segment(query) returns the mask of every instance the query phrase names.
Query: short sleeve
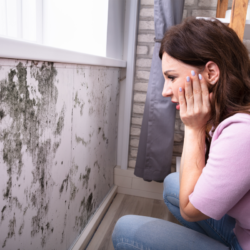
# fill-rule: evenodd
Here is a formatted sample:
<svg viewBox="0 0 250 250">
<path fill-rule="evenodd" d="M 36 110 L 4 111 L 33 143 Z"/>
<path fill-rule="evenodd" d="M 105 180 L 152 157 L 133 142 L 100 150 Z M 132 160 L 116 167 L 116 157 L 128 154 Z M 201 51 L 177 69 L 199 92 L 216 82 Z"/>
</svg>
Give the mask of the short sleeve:
<svg viewBox="0 0 250 250">
<path fill-rule="evenodd" d="M 214 133 L 215 139 L 213 138 L 210 148 L 209 158 L 206 165 L 203 169 L 202 173 L 196 184 L 193 193 L 189 194 L 189 199 L 195 208 L 199 210 L 206 215 L 217 220 L 221 219 L 231 208 L 235 206 L 238 202 L 250 189 L 250 122 L 234 122 L 223 128 L 219 134 Z"/>
</svg>

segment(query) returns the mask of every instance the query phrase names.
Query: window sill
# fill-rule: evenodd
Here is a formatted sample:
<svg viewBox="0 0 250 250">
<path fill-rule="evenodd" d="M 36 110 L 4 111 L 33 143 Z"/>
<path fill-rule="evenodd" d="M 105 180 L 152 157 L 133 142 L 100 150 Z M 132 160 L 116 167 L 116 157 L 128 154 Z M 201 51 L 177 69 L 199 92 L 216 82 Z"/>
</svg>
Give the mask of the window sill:
<svg viewBox="0 0 250 250">
<path fill-rule="evenodd" d="M 16 40 L 0 37 L 0 57 L 5 58 L 19 59 L 23 59 L 41 61 L 46 61 L 66 63 L 80 64 L 93 65 L 114 67 L 125 68 L 126 66 L 126 61 L 110 58 L 93 55 L 81 53 L 73 51 L 56 48 L 43 45 Z"/>
</svg>

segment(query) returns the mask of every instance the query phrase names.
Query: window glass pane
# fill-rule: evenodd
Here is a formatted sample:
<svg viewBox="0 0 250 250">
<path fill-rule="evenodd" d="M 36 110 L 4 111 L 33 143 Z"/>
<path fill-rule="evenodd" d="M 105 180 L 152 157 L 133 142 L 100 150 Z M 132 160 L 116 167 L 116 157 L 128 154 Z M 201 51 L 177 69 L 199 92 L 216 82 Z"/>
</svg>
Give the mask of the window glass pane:
<svg viewBox="0 0 250 250">
<path fill-rule="evenodd" d="M 22 38 L 25 40 L 34 41 L 35 43 L 36 39 L 36 0 L 22 0 Z"/>
<path fill-rule="evenodd" d="M 7 0 L 6 2 L 5 0 L 6 6 L 6 13 L 7 29 L 7 33 L 6 35 L 10 37 L 17 38 L 18 38 L 18 15 L 19 17 L 18 9 L 18 5 L 17 0 Z"/>
<path fill-rule="evenodd" d="M 106 56 L 106 49 L 108 14 L 108 0 L 0 0 L 0 35 L 34 42 L 38 42 L 50 46 L 65 49 L 102 56 Z"/>
<path fill-rule="evenodd" d="M 6 1 L 4 0 L 0 0 L 0 35 L 5 36 L 6 36 L 7 32 L 6 14 Z"/>
<path fill-rule="evenodd" d="M 44 20 L 43 25 L 43 40 L 45 45 L 67 49 L 95 55 L 106 56 L 107 19 L 108 15 L 108 0 L 44 0 L 44 10 L 43 14 Z"/>
</svg>

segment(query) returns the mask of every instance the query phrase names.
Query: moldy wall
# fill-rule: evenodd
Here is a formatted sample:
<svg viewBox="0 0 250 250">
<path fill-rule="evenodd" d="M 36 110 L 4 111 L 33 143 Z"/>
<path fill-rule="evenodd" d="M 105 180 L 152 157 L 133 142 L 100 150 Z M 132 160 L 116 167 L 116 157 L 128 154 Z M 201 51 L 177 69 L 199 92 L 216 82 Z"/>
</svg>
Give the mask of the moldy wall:
<svg viewBox="0 0 250 250">
<path fill-rule="evenodd" d="M 1 171 L 0 180 L 0 247 L 4 249 L 16 250 L 43 249 L 68 249 L 84 228 L 113 185 L 113 170 L 116 164 L 118 102 L 119 96 L 119 80 L 120 70 L 116 68 L 41 62 L 35 62 L 20 60 L 0 59 L 0 167 Z"/>
</svg>

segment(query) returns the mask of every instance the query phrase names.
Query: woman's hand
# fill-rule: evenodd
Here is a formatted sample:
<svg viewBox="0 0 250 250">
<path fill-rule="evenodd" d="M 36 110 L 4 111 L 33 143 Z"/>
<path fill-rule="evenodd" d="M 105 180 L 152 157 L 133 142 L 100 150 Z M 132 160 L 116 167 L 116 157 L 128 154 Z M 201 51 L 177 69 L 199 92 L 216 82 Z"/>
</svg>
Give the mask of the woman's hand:
<svg viewBox="0 0 250 250">
<path fill-rule="evenodd" d="M 205 129 L 206 122 L 210 119 L 211 111 L 210 101 L 212 97 L 212 93 L 209 94 L 208 88 L 206 82 L 203 77 L 192 70 L 191 73 L 191 77 L 187 76 L 184 91 L 180 87 L 179 92 L 180 116 L 183 123 L 189 128 L 195 130 Z"/>
</svg>

